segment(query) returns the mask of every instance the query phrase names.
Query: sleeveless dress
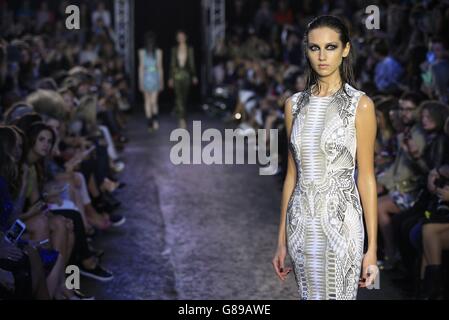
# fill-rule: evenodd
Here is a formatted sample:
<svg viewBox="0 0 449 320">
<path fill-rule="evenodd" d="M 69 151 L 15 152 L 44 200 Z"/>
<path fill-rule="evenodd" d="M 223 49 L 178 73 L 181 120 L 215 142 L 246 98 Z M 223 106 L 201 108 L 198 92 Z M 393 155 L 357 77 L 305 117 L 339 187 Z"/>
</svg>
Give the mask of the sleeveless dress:
<svg viewBox="0 0 449 320">
<path fill-rule="evenodd" d="M 300 299 L 356 299 L 363 256 L 364 230 L 362 208 L 358 190 L 355 182 L 356 142 L 355 113 L 360 98 L 364 93 L 345 83 L 345 87 L 328 97 L 313 96 L 309 90 L 292 95 L 293 109 L 293 119 L 289 146 L 295 161 L 297 172 L 297 180 L 287 207 L 286 231 L 288 252 L 292 260 L 294 273 L 298 288 Z"/>
<path fill-rule="evenodd" d="M 146 91 L 153 92 L 158 91 L 160 87 L 159 80 L 159 73 L 157 67 L 157 62 L 156 55 L 150 54 L 145 49 L 144 51 L 144 74 L 143 78 L 144 82 L 144 90 Z"/>
</svg>

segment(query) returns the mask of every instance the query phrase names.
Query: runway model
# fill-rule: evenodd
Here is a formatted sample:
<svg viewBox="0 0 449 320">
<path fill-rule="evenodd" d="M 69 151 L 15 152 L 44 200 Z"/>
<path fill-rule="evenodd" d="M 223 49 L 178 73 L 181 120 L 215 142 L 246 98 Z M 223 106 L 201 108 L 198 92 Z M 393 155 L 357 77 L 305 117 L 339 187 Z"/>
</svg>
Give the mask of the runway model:
<svg viewBox="0 0 449 320">
<path fill-rule="evenodd" d="M 285 119 L 289 144 L 288 167 L 283 189 L 278 246 L 272 262 L 278 276 L 283 281 L 292 269 L 298 286 L 300 299 L 355 299 L 359 288 L 372 285 L 377 275 L 377 197 L 374 170 L 374 145 L 377 128 L 374 105 L 371 99 L 353 87 L 352 59 L 351 44 L 347 28 L 338 18 L 331 16 L 319 16 L 309 24 L 305 34 L 305 47 L 308 69 L 308 80 L 306 89 L 293 95 L 285 104 Z M 363 217 L 365 218 L 368 237 L 367 250 L 364 255 L 364 241 L 365 235 Z M 291 257 L 293 268 L 285 268 L 284 263 L 287 253 Z M 357 167 L 357 185 L 355 179 L 355 168 Z"/>
<path fill-rule="evenodd" d="M 159 128 L 158 117 L 159 110 L 158 103 L 158 99 L 159 93 L 164 89 L 163 60 L 163 54 L 162 50 L 156 47 L 156 35 L 152 32 L 148 32 L 145 36 L 145 47 L 139 50 L 139 87 L 144 97 L 145 110 L 148 126 L 148 130 L 151 132 Z"/>
<path fill-rule="evenodd" d="M 175 99 L 175 113 L 178 119 L 180 128 L 186 128 L 186 107 L 191 84 L 195 85 L 199 84 L 196 75 L 194 56 L 194 48 L 187 45 L 187 36 L 184 31 L 178 31 L 176 36 L 177 42 L 177 46 L 172 49 L 171 56 L 170 73 L 169 86 L 174 89 Z"/>
</svg>

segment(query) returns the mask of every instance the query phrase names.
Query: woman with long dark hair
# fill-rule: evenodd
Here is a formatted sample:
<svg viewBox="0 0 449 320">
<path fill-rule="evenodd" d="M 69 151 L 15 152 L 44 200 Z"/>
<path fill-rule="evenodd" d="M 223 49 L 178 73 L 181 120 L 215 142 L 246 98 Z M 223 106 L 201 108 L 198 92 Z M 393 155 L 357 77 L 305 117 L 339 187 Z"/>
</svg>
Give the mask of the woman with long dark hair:
<svg viewBox="0 0 449 320">
<path fill-rule="evenodd" d="M 163 53 L 161 49 L 157 48 L 156 43 L 156 37 L 155 33 L 150 31 L 145 36 L 145 47 L 139 50 L 139 86 L 140 90 L 144 96 L 145 112 L 148 123 L 148 130 L 151 132 L 159 128 L 158 119 L 158 94 L 162 91 L 164 86 L 163 67 Z"/>
<path fill-rule="evenodd" d="M 11 244 L 4 239 L 3 232 L 10 228 L 17 217 L 17 211 L 23 209 L 18 207 L 17 201 L 14 200 L 24 187 L 20 186 L 21 174 L 19 168 L 21 153 L 17 150 L 21 148 L 22 133 L 14 127 L 0 126 L 0 268 L 12 272 L 15 282 L 15 287 L 14 298 L 22 299 L 26 298 L 49 299 L 49 294 L 45 280 L 45 276 L 41 261 L 36 250 L 30 246 L 20 249 L 17 243 Z"/>
<path fill-rule="evenodd" d="M 355 299 L 359 287 L 373 286 L 377 273 L 377 205 L 376 182 L 374 172 L 374 146 L 377 128 L 374 104 L 365 94 L 353 87 L 352 49 L 347 27 L 335 16 L 319 16 L 309 24 L 304 37 L 307 62 L 307 85 L 304 91 L 294 94 L 285 104 L 285 119 L 289 146 L 288 167 L 283 189 L 281 216 L 277 250 L 272 262 L 279 279 L 284 280 L 290 271 L 294 271 L 301 299 Z M 364 255 L 364 230 L 362 203 L 368 235 L 368 249 Z M 293 263 L 293 269 L 283 267 L 287 249 Z M 356 163 L 358 171 L 357 186 L 354 177 Z"/>
<path fill-rule="evenodd" d="M 178 119 L 180 128 L 186 128 L 186 108 L 191 84 L 196 85 L 198 84 L 198 80 L 196 76 L 196 72 L 193 47 L 189 46 L 187 42 L 187 36 L 185 32 L 180 29 L 176 34 L 177 45 L 172 49 L 171 56 L 170 73 L 169 86 L 174 89 L 175 99 L 175 113 Z"/>
</svg>

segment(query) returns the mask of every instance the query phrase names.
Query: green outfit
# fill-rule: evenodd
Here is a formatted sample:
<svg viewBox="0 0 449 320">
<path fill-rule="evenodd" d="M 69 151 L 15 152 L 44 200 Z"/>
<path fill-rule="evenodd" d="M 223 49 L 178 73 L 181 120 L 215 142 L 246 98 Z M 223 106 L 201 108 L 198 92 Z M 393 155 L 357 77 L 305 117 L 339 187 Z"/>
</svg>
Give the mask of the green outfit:
<svg viewBox="0 0 449 320">
<path fill-rule="evenodd" d="M 193 78 L 196 77 L 196 73 L 194 57 L 194 52 L 192 47 L 188 47 L 187 59 L 184 66 L 180 66 L 177 56 L 177 46 L 172 49 L 171 55 L 170 76 L 174 83 L 175 105 L 175 113 L 178 119 L 185 119 L 187 101 L 191 83 Z"/>
</svg>

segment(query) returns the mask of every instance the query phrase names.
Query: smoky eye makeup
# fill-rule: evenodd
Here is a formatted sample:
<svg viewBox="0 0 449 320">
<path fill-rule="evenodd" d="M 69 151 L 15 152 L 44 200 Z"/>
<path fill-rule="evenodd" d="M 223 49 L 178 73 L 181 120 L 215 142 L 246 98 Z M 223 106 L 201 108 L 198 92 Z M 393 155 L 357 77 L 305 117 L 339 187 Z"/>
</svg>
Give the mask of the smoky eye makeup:
<svg viewBox="0 0 449 320">
<path fill-rule="evenodd" d="M 329 43 L 331 44 L 327 44 L 326 47 L 327 50 L 334 50 L 338 48 L 338 45 L 333 43 Z"/>
<path fill-rule="evenodd" d="M 325 49 L 328 50 L 334 50 L 338 48 L 338 44 L 334 43 L 329 43 L 325 45 Z M 315 44 L 310 44 L 308 48 L 309 48 L 310 51 L 316 51 L 320 50 L 319 46 Z"/>
</svg>

